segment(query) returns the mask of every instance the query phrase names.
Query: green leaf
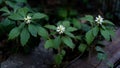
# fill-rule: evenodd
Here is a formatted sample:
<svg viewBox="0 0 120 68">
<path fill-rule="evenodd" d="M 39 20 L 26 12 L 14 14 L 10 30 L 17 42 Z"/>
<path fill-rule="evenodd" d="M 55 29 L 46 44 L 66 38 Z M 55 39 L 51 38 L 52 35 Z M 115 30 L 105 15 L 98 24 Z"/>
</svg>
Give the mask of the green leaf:
<svg viewBox="0 0 120 68">
<path fill-rule="evenodd" d="M 79 51 L 83 53 L 86 49 L 87 47 L 87 45 L 85 44 L 80 44 L 78 48 Z"/>
<path fill-rule="evenodd" d="M 15 9 L 18 8 L 18 4 L 17 6 L 16 3 L 9 0 L 6 0 L 5 3 L 6 4 L 10 7 Z"/>
<path fill-rule="evenodd" d="M 0 5 L 3 1 L 4 0 L 0 0 Z"/>
<path fill-rule="evenodd" d="M 75 36 L 71 33 L 66 31 L 65 34 L 70 37 L 73 38 L 75 38 Z"/>
<path fill-rule="evenodd" d="M 94 37 L 95 36 L 96 37 L 97 36 L 99 31 L 99 27 L 97 26 L 92 29 Z"/>
<path fill-rule="evenodd" d="M 73 26 L 79 29 L 82 27 L 80 21 L 74 18 L 75 19 L 72 19 Z"/>
<path fill-rule="evenodd" d="M 103 24 L 107 24 L 111 25 L 115 26 L 114 25 L 111 21 L 107 20 L 106 21 L 105 19 Z"/>
<path fill-rule="evenodd" d="M 54 56 L 55 60 L 55 63 L 59 65 L 60 64 L 62 63 L 63 57 L 61 54 L 58 54 Z"/>
<path fill-rule="evenodd" d="M 32 18 L 33 19 L 43 19 L 44 18 L 48 20 L 48 16 L 42 13 L 35 13 Z"/>
<path fill-rule="evenodd" d="M 105 60 L 106 58 L 106 54 L 102 53 L 99 53 L 97 54 L 98 60 Z"/>
<path fill-rule="evenodd" d="M 27 17 L 26 16 L 29 10 L 27 7 L 22 8 L 18 9 L 18 13 L 23 17 Z"/>
<path fill-rule="evenodd" d="M 110 68 L 114 68 L 114 63 L 110 62 L 107 62 L 108 67 Z"/>
<path fill-rule="evenodd" d="M 13 20 L 24 20 L 24 19 L 21 15 L 14 13 L 15 14 L 11 14 L 8 18 L 9 18 Z"/>
<path fill-rule="evenodd" d="M 70 26 L 70 22 L 66 20 L 62 22 L 63 26 L 67 27 L 66 28 Z"/>
<path fill-rule="evenodd" d="M 23 46 L 26 45 L 26 44 L 28 41 L 30 37 L 29 31 L 25 28 L 24 28 L 21 33 L 20 35 L 20 39 L 21 43 Z"/>
<path fill-rule="evenodd" d="M 9 10 L 6 6 L 2 8 L 1 7 L 0 11 L 2 11 L 10 14 L 10 11 Z"/>
<path fill-rule="evenodd" d="M 6 27 L 13 24 L 13 22 L 10 22 L 12 21 L 7 18 L 5 19 L 1 22 L 2 25 Z"/>
<path fill-rule="evenodd" d="M 75 39 L 82 40 L 82 36 L 80 35 L 74 37 L 77 38 Z"/>
<path fill-rule="evenodd" d="M 78 30 L 77 29 L 73 27 L 68 27 L 67 29 L 66 27 L 66 31 L 71 32 Z"/>
<path fill-rule="evenodd" d="M 100 31 L 102 36 L 108 41 L 110 40 L 110 35 L 108 31 L 109 30 L 105 30 L 101 29 Z"/>
<path fill-rule="evenodd" d="M 62 41 L 69 47 L 72 49 L 74 49 L 75 46 L 71 38 L 67 37 L 62 37 Z"/>
<path fill-rule="evenodd" d="M 56 30 L 56 26 L 52 25 L 45 25 L 45 27 L 52 30 Z"/>
<path fill-rule="evenodd" d="M 99 27 L 97 26 L 93 28 L 87 32 L 85 36 L 87 44 L 91 44 L 97 35 L 99 31 Z"/>
<path fill-rule="evenodd" d="M 103 25 L 101 25 L 102 29 L 106 29 L 107 28 Z"/>
<path fill-rule="evenodd" d="M 55 49 L 59 48 L 60 44 L 61 44 L 61 40 L 60 36 L 57 36 L 54 40 L 54 44 L 55 44 L 54 48 L 57 48 Z"/>
<path fill-rule="evenodd" d="M 44 46 L 46 49 L 51 48 L 55 47 L 54 46 L 54 41 L 50 39 L 46 41 Z"/>
<path fill-rule="evenodd" d="M 115 35 L 115 31 L 113 30 L 108 30 L 109 33 L 111 37 L 114 37 Z"/>
<path fill-rule="evenodd" d="M 94 22 L 94 19 L 92 15 L 85 15 L 85 17 L 81 18 L 81 20 L 85 20 L 91 22 L 91 23 Z"/>
<path fill-rule="evenodd" d="M 28 29 L 32 36 L 37 37 L 37 27 L 35 25 L 31 24 L 29 24 L 28 27 Z"/>
<path fill-rule="evenodd" d="M 39 35 L 45 39 L 48 39 L 49 37 L 47 30 L 42 27 L 39 26 L 37 30 L 38 30 L 38 35 Z"/>
<path fill-rule="evenodd" d="M 96 46 L 96 51 L 99 52 L 104 53 L 104 51 L 100 46 Z"/>
<path fill-rule="evenodd" d="M 91 30 L 89 30 L 86 34 L 85 36 L 87 44 L 89 44 L 90 45 L 93 41 L 95 37 L 93 34 L 93 31 Z"/>
<path fill-rule="evenodd" d="M 10 31 L 10 32 L 8 36 L 10 37 L 7 39 L 13 39 L 19 36 L 20 32 L 20 30 L 16 27 L 14 28 Z"/>
<path fill-rule="evenodd" d="M 25 25 L 25 23 L 20 23 L 19 27 L 17 28 L 22 29 L 23 29 Z"/>
<path fill-rule="evenodd" d="M 27 3 L 27 0 L 14 0 L 17 2 Z"/>
</svg>

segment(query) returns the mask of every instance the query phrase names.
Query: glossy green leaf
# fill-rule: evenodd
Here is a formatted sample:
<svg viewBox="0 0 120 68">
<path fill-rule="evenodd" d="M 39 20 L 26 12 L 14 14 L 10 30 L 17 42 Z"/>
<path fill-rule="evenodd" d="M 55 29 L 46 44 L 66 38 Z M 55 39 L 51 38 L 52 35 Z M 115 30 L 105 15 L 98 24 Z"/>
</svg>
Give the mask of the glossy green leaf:
<svg viewBox="0 0 120 68">
<path fill-rule="evenodd" d="M 20 23 L 19 27 L 17 28 L 22 29 L 23 29 L 25 25 L 25 23 Z"/>
<path fill-rule="evenodd" d="M 55 63 L 59 65 L 60 64 L 62 63 L 63 58 L 61 54 L 58 54 L 54 56 L 55 60 Z"/>
<path fill-rule="evenodd" d="M 35 25 L 31 24 L 29 24 L 28 27 L 28 29 L 32 36 L 37 37 L 37 27 Z"/>
<path fill-rule="evenodd" d="M 101 29 L 100 31 L 102 36 L 108 41 L 110 40 L 110 35 L 108 31 L 109 30 L 105 30 Z"/>
<path fill-rule="evenodd" d="M 63 26 L 67 28 L 68 27 L 70 26 L 70 22 L 66 20 L 62 22 Z"/>
<path fill-rule="evenodd" d="M 13 39 L 19 36 L 20 32 L 20 30 L 16 27 L 14 28 L 10 31 L 10 32 L 8 36 L 10 37 L 7 39 Z"/>
<path fill-rule="evenodd" d="M 85 20 L 90 22 L 94 22 L 94 19 L 92 15 L 85 15 L 85 17 L 81 18 L 81 20 Z"/>
<path fill-rule="evenodd" d="M 0 11 L 7 12 L 5 13 L 10 13 L 9 9 L 6 7 L 4 7 L 0 9 Z"/>
<path fill-rule="evenodd" d="M 3 1 L 4 0 L 0 0 L 0 5 Z"/>
<path fill-rule="evenodd" d="M 111 25 L 115 26 L 114 25 L 111 21 L 107 20 L 106 21 L 105 19 L 103 24 L 107 24 Z"/>
<path fill-rule="evenodd" d="M 7 18 L 9 18 L 13 20 L 25 20 L 23 19 L 25 18 L 20 15 L 16 13 L 12 14 Z"/>
<path fill-rule="evenodd" d="M 8 26 L 13 24 L 13 22 L 7 18 L 1 22 L 2 25 L 7 27 Z"/>
<path fill-rule="evenodd" d="M 78 30 L 74 27 L 69 27 L 65 29 L 67 30 L 65 31 L 72 32 Z"/>
<path fill-rule="evenodd" d="M 87 44 L 91 44 L 93 41 L 95 37 L 94 36 L 92 30 L 89 30 L 86 34 L 85 36 Z"/>
<path fill-rule="evenodd" d="M 49 37 L 47 30 L 44 28 L 39 26 L 37 30 L 38 31 L 38 35 L 39 35 L 45 39 L 48 39 Z"/>
<path fill-rule="evenodd" d="M 60 36 L 56 37 L 54 40 L 54 44 L 55 44 L 54 48 L 56 48 L 56 49 L 60 47 L 61 41 L 61 40 Z"/>
<path fill-rule="evenodd" d="M 45 27 L 52 30 L 56 30 L 56 26 L 52 25 L 45 25 Z"/>
<path fill-rule="evenodd" d="M 67 37 L 62 37 L 62 41 L 69 47 L 72 49 L 74 49 L 75 46 L 71 38 Z"/>
<path fill-rule="evenodd" d="M 15 0 L 16 2 L 20 2 L 27 3 L 27 0 Z"/>
<path fill-rule="evenodd" d="M 9 7 L 16 9 L 18 8 L 18 4 L 17 6 L 16 3 L 9 0 L 6 0 L 5 2 L 8 6 L 9 4 Z"/>
<path fill-rule="evenodd" d="M 114 37 L 115 35 L 115 31 L 113 30 L 108 30 L 111 37 Z"/>
<path fill-rule="evenodd" d="M 87 47 L 87 45 L 85 44 L 80 44 L 78 48 L 79 51 L 83 53 L 86 49 Z"/>
<path fill-rule="evenodd" d="M 97 36 L 99 31 L 99 27 L 97 26 L 92 29 L 94 37 L 95 36 L 96 37 Z"/>
<path fill-rule="evenodd" d="M 74 26 L 75 27 L 79 29 L 82 27 L 82 26 L 79 20 L 78 20 L 74 18 L 72 21 L 72 22 Z"/>
<path fill-rule="evenodd" d="M 101 25 L 102 29 L 106 29 L 107 28 L 103 25 Z"/>
<path fill-rule="evenodd" d="M 106 54 L 102 53 L 98 53 L 97 56 L 98 60 L 105 60 L 106 58 Z"/>
<path fill-rule="evenodd" d="M 21 33 L 20 36 L 20 41 L 23 46 L 26 45 L 26 44 L 28 41 L 30 37 L 29 31 L 25 28 L 24 28 Z"/>
<path fill-rule="evenodd" d="M 70 37 L 73 38 L 75 38 L 74 34 L 71 33 L 66 31 L 65 34 Z"/>
<path fill-rule="evenodd" d="M 50 39 L 46 41 L 44 46 L 46 49 L 51 48 L 55 47 L 54 46 L 54 41 Z"/>
<path fill-rule="evenodd" d="M 95 47 L 97 52 L 105 53 L 104 52 L 104 50 L 99 46 L 97 46 Z"/>
<path fill-rule="evenodd" d="M 27 17 L 26 16 L 29 10 L 27 7 L 22 8 L 18 9 L 18 13 L 23 17 Z"/>
<path fill-rule="evenodd" d="M 44 19 L 42 18 L 48 19 L 48 16 L 42 13 L 35 13 L 32 18 L 33 19 Z"/>
</svg>

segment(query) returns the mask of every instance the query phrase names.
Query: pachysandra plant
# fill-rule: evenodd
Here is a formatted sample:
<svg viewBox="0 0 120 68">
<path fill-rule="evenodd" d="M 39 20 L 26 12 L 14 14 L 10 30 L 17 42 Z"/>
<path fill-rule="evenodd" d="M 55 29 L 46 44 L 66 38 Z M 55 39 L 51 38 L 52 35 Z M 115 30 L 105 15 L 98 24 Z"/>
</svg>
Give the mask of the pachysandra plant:
<svg viewBox="0 0 120 68">
<path fill-rule="evenodd" d="M 57 49 L 58 53 L 54 56 L 55 58 L 55 63 L 59 65 L 60 64 L 62 63 L 62 60 L 66 52 L 65 52 L 64 48 L 68 47 L 69 48 L 74 49 L 75 45 L 76 44 L 74 44 L 72 39 L 73 39 L 76 37 L 71 33 L 77 30 L 77 28 L 71 26 L 71 25 L 70 21 L 66 20 L 62 21 L 59 21 L 57 24 L 57 26 L 53 25 L 45 25 L 46 28 L 50 30 L 50 32 L 51 32 L 49 36 L 53 36 L 47 40 L 45 44 L 45 48 L 52 48 Z"/>
<path fill-rule="evenodd" d="M 100 60 L 104 60 L 106 57 L 106 55 L 103 48 L 102 49 L 103 46 L 102 47 L 98 45 L 102 45 L 104 44 L 101 44 L 101 41 L 105 40 L 104 39 L 108 41 L 112 40 L 111 39 L 111 37 L 113 37 L 115 33 L 114 32 L 114 24 L 111 22 L 107 20 L 103 20 L 103 19 L 99 14 L 98 17 L 96 17 L 95 21 L 93 17 L 94 16 L 88 15 L 84 16 L 86 17 L 81 18 L 81 20 L 87 20 L 91 25 L 90 24 L 91 28 L 90 30 L 86 32 L 85 39 L 87 43 L 87 45 L 91 47 L 91 46 L 94 47 L 95 45 L 96 49 L 96 50 L 98 54 L 98 59 Z"/>
<path fill-rule="evenodd" d="M 37 20 L 46 19 L 48 18 L 46 14 L 40 13 L 39 12 L 33 13 L 28 11 L 30 10 L 26 7 L 22 8 L 21 8 L 16 11 L 18 12 L 12 13 L 7 17 L 11 20 L 14 20 L 16 23 L 15 22 L 16 26 L 10 31 L 9 35 L 8 35 L 10 40 L 14 39 L 20 36 L 20 41 L 23 46 L 27 44 L 27 43 L 30 38 L 30 36 L 37 37 L 37 35 L 40 35 L 40 37 L 42 33 L 41 30 L 42 30 L 47 33 L 47 31 L 42 27 L 40 23 L 37 23 Z"/>
</svg>

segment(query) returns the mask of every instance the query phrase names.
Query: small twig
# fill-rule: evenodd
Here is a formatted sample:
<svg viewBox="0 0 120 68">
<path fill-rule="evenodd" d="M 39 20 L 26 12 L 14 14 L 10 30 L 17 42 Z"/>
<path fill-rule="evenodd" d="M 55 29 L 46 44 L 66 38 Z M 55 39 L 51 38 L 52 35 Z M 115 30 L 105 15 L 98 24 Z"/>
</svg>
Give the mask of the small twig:
<svg viewBox="0 0 120 68">
<path fill-rule="evenodd" d="M 100 62 L 93 68 L 97 68 L 102 62 L 102 60 L 100 60 Z"/>
<path fill-rule="evenodd" d="M 81 54 L 69 63 L 62 68 L 66 68 L 70 65 L 77 61 L 83 54 L 84 53 Z"/>
</svg>

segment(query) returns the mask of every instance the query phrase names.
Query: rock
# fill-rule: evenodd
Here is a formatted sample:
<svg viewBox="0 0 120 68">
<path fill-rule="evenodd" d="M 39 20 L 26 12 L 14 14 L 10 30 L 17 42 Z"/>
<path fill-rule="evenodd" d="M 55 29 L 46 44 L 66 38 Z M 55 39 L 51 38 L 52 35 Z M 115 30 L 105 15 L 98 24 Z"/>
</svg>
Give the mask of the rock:
<svg viewBox="0 0 120 68">
<path fill-rule="evenodd" d="M 43 44 L 45 43 L 43 42 L 41 43 L 39 43 L 41 44 L 37 47 L 35 49 L 31 54 L 27 55 L 15 54 L 17 55 L 12 55 L 5 61 L 1 63 L 1 68 L 50 68 L 50 66 L 53 62 L 53 54 L 52 50 L 48 50 L 44 49 Z"/>
</svg>

